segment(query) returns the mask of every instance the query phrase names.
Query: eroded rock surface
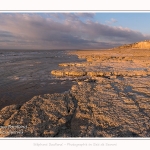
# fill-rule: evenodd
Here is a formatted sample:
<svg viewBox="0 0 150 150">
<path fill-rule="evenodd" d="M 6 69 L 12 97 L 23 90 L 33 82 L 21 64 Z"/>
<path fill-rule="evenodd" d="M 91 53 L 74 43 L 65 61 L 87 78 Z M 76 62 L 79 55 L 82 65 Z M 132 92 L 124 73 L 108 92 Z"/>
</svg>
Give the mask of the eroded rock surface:
<svg viewBox="0 0 150 150">
<path fill-rule="evenodd" d="M 150 137 L 150 88 L 149 77 L 133 78 L 128 77 L 126 78 L 121 78 L 111 79 L 100 77 L 94 77 L 96 78 L 87 79 L 79 82 L 73 86 L 70 91 L 60 94 L 48 94 L 41 96 L 36 96 L 21 106 L 12 105 L 4 108 L 0 111 L 1 116 L 0 129 L 0 136 L 5 137 L 73 137 Z"/>
<path fill-rule="evenodd" d="M 145 50 L 137 49 L 121 49 L 119 50 L 115 49 L 115 50 L 95 51 L 82 51 L 72 52 L 72 54 L 77 54 L 79 58 L 83 58 L 87 60 L 87 61 L 79 63 L 68 63 L 60 64 L 61 67 L 62 65 L 62 70 L 54 70 L 50 73 L 56 76 L 85 76 L 90 77 L 97 76 L 97 77 L 101 76 L 105 77 L 118 76 L 131 76 L 129 77 L 136 76 L 149 76 L 150 74 L 150 50 L 144 49 Z"/>
<path fill-rule="evenodd" d="M 0 129 L 1 136 L 30 137 L 41 137 L 45 136 L 48 137 L 63 136 L 61 137 L 67 136 L 71 136 L 70 127 L 70 122 L 74 114 L 75 108 L 76 110 L 77 104 L 76 100 L 72 97 L 70 93 L 62 94 L 47 94 L 43 96 L 36 96 L 34 97 L 23 105 L 19 107 L 15 105 L 7 106 L 0 111 L 1 116 L 0 117 L 1 122 L 0 123 L 1 128 Z"/>
</svg>

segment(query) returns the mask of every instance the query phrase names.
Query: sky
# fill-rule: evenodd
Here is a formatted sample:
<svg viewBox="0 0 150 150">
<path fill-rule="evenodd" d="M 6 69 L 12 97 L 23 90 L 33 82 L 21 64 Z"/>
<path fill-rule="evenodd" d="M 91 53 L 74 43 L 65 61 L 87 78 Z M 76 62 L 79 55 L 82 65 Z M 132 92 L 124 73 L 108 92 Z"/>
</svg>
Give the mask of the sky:
<svg viewBox="0 0 150 150">
<path fill-rule="evenodd" d="M 111 48 L 122 45 L 141 41 L 146 40 L 150 40 L 150 13 L 136 12 L 75 12 L 63 12 L 40 13 L 35 12 L 33 13 L 0 13 L 0 49 L 42 49 L 40 50 L 49 49 L 104 49 Z"/>
</svg>

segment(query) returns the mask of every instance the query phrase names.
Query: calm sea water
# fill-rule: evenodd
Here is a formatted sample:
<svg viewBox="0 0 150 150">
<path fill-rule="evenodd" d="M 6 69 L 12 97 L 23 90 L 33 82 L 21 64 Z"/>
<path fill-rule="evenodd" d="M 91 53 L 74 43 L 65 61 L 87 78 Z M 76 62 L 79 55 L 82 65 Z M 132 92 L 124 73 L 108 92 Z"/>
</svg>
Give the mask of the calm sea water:
<svg viewBox="0 0 150 150">
<path fill-rule="evenodd" d="M 27 101 L 33 97 L 33 96 L 42 94 L 63 92 L 69 89 L 73 83 L 72 84 L 72 80 L 61 78 L 57 78 L 53 76 L 50 74 L 51 70 L 57 69 L 61 69 L 58 65 L 59 63 L 70 62 L 74 62 L 79 61 L 77 57 L 78 56 L 74 56 L 66 55 L 67 51 L 63 50 L 30 50 L 0 50 L 0 108 L 4 108 L 2 107 L 12 104 L 21 104 Z"/>
</svg>

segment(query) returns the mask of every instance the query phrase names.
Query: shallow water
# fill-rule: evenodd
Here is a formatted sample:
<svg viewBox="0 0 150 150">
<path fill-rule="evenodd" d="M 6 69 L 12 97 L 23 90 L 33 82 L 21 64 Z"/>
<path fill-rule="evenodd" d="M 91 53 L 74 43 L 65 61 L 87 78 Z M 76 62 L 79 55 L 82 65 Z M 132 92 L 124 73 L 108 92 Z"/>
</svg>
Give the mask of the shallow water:
<svg viewBox="0 0 150 150">
<path fill-rule="evenodd" d="M 57 65 L 60 63 L 71 62 L 82 61 L 77 58 L 77 56 L 67 55 L 67 51 L 65 50 L 10 50 L 0 50 L 0 108 L 1 108 L 7 105 L 23 103 L 32 98 L 33 96 L 42 94 L 51 93 L 63 92 L 69 89 L 73 83 L 71 79 L 67 79 L 57 78 L 53 76 L 50 74 L 51 70 L 57 69 L 61 68 Z"/>
</svg>

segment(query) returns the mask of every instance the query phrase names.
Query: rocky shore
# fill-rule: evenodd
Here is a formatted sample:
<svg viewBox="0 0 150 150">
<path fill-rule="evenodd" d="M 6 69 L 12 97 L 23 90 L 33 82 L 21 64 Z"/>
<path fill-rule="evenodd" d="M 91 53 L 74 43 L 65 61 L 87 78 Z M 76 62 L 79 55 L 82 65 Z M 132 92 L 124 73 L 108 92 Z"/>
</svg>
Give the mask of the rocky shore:
<svg viewBox="0 0 150 150">
<path fill-rule="evenodd" d="M 76 62 L 61 64 L 62 70 L 53 70 L 51 73 L 56 76 L 61 78 L 66 77 L 73 77 L 76 81 L 70 90 L 63 93 L 48 94 L 36 96 L 22 105 L 13 105 L 7 106 L 0 110 L 0 136 L 3 137 L 150 137 L 150 59 L 150 49 L 130 49 L 117 49 L 101 51 L 74 51 L 67 54 L 70 55 L 77 55 L 81 59 L 85 59 L 85 61 L 80 63 Z"/>
</svg>

